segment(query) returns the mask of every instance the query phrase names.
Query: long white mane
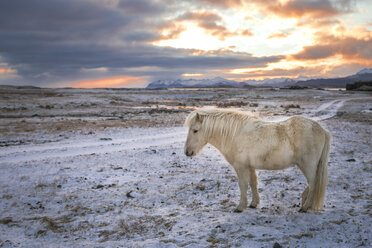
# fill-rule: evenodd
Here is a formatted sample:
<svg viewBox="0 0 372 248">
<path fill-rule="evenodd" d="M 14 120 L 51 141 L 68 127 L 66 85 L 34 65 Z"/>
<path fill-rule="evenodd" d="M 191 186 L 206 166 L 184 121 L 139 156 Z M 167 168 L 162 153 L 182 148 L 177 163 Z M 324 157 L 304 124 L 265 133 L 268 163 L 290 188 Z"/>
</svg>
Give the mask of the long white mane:
<svg viewBox="0 0 372 248">
<path fill-rule="evenodd" d="M 205 135 L 209 138 L 213 135 L 218 133 L 220 137 L 226 139 L 234 137 L 237 130 L 239 130 L 246 121 L 254 119 L 258 119 L 258 115 L 251 112 L 245 111 L 240 111 L 236 109 L 220 109 L 201 109 L 191 112 L 188 116 L 185 121 L 185 126 L 190 127 L 196 120 L 197 114 L 202 121 L 202 127 L 203 125 Z"/>
</svg>

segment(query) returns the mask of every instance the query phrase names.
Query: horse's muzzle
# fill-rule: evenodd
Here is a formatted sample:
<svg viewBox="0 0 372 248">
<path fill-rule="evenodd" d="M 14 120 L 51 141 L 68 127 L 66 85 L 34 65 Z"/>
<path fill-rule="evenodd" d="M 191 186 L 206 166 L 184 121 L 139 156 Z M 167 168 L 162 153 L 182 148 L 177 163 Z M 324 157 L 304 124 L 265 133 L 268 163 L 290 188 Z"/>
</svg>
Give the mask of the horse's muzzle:
<svg viewBox="0 0 372 248">
<path fill-rule="evenodd" d="M 186 156 L 190 156 L 190 157 L 194 155 L 194 153 L 192 150 L 191 152 L 187 151 L 185 153 Z"/>
</svg>

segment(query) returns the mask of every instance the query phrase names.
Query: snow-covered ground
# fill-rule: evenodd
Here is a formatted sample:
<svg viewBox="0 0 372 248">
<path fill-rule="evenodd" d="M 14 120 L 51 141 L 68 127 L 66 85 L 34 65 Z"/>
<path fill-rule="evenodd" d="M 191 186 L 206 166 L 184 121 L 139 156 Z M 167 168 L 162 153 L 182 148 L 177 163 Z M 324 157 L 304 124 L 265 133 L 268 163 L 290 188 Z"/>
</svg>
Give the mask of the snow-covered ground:
<svg viewBox="0 0 372 248">
<path fill-rule="evenodd" d="M 0 150 L 0 247 L 273 247 L 276 242 L 284 247 L 371 247 L 372 167 L 371 138 L 372 96 L 367 94 L 321 91 L 238 92 L 233 90 L 195 92 L 163 91 L 159 93 L 139 92 L 125 95 L 127 111 L 123 118 L 118 118 L 125 128 L 116 123 L 115 114 L 107 116 L 101 114 L 118 111 L 102 106 L 106 103 L 105 91 L 82 98 L 62 92 L 59 99 L 40 99 L 44 105 L 55 105 L 49 108 L 36 109 L 40 104 L 5 98 L 0 104 L 2 108 Z M 282 120 L 294 114 L 303 114 L 317 120 L 334 135 L 329 166 L 329 183 L 324 213 L 299 213 L 300 196 L 306 184 L 304 177 L 296 167 L 283 171 L 259 171 L 259 188 L 261 203 L 257 209 L 248 209 L 240 214 L 232 212 L 239 200 L 239 192 L 235 172 L 212 146 L 207 146 L 200 156 L 191 159 L 182 154 L 187 131 L 181 124 L 188 111 L 198 105 L 218 105 L 221 101 L 235 107 L 260 112 L 263 119 L 274 121 Z M 152 105 L 170 100 L 184 102 L 192 108 L 173 112 Z M 70 111 L 57 106 L 62 102 L 71 105 L 80 116 L 72 116 Z M 96 102 L 91 109 L 84 111 L 76 107 L 77 101 L 81 104 Z M 11 108 L 21 108 L 26 106 L 27 110 L 20 110 L 20 116 L 12 116 Z M 144 103 L 135 112 L 131 112 L 140 99 Z M 156 109 L 152 112 L 145 112 L 146 103 Z M 116 101 L 125 98 L 114 91 Z M 70 120 L 71 127 L 59 126 L 66 123 Z M 85 117 L 84 112 L 92 113 Z"/>
</svg>

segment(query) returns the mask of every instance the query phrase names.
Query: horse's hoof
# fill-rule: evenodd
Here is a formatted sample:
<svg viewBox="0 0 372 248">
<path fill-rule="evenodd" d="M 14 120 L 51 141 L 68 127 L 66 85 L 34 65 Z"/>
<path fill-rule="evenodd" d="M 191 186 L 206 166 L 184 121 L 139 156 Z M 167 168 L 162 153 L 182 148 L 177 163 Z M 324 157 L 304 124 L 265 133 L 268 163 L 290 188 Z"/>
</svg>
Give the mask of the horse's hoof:
<svg viewBox="0 0 372 248">
<path fill-rule="evenodd" d="M 302 208 L 300 208 L 298 212 L 302 213 L 306 213 L 308 211 Z"/>
<path fill-rule="evenodd" d="M 254 209 L 258 207 L 255 205 L 249 205 L 249 208 L 253 208 Z"/>
<path fill-rule="evenodd" d="M 236 213 L 240 213 L 244 211 L 237 208 L 232 212 Z"/>
</svg>

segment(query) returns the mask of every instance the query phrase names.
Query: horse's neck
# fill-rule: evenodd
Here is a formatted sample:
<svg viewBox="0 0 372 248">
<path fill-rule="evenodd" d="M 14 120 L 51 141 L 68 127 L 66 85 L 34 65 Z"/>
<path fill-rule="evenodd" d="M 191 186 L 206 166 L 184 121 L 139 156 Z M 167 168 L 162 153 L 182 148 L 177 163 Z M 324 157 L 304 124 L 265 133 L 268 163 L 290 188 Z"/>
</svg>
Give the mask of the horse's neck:
<svg viewBox="0 0 372 248">
<path fill-rule="evenodd" d="M 230 164 L 233 164 L 234 160 L 233 156 L 232 158 L 233 153 L 231 152 L 234 146 L 233 145 L 233 141 L 231 140 L 227 140 L 221 137 L 218 135 L 215 136 L 211 137 L 208 142 L 210 144 L 220 151 L 220 152 Z"/>
<path fill-rule="evenodd" d="M 222 134 L 221 130 L 215 129 L 211 134 L 207 142 L 219 150 L 224 156 L 228 161 L 230 163 L 232 163 L 233 159 L 232 157 L 234 153 L 235 154 L 234 150 L 237 149 L 237 135 L 242 132 L 242 128 L 245 128 L 245 135 L 249 135 L 249 133 L 257 128 L 257 125 L 260 125 L 262 122 L 256 119 L 247 119 L 244 123 L 235 130 L 229 134 L 227 135 L 222 135 Z"/>
<path fill-rule="evenodd" d="M 226 157 L 230 152 L 233 146 L 233 139 L 232 135 L 223 136 L 221 130 L 216 129 L 218 130 L 213 130 L 213 131 L 208 139 L 208 143 L 215 147 L 216 148 Z"/>
</svg>

